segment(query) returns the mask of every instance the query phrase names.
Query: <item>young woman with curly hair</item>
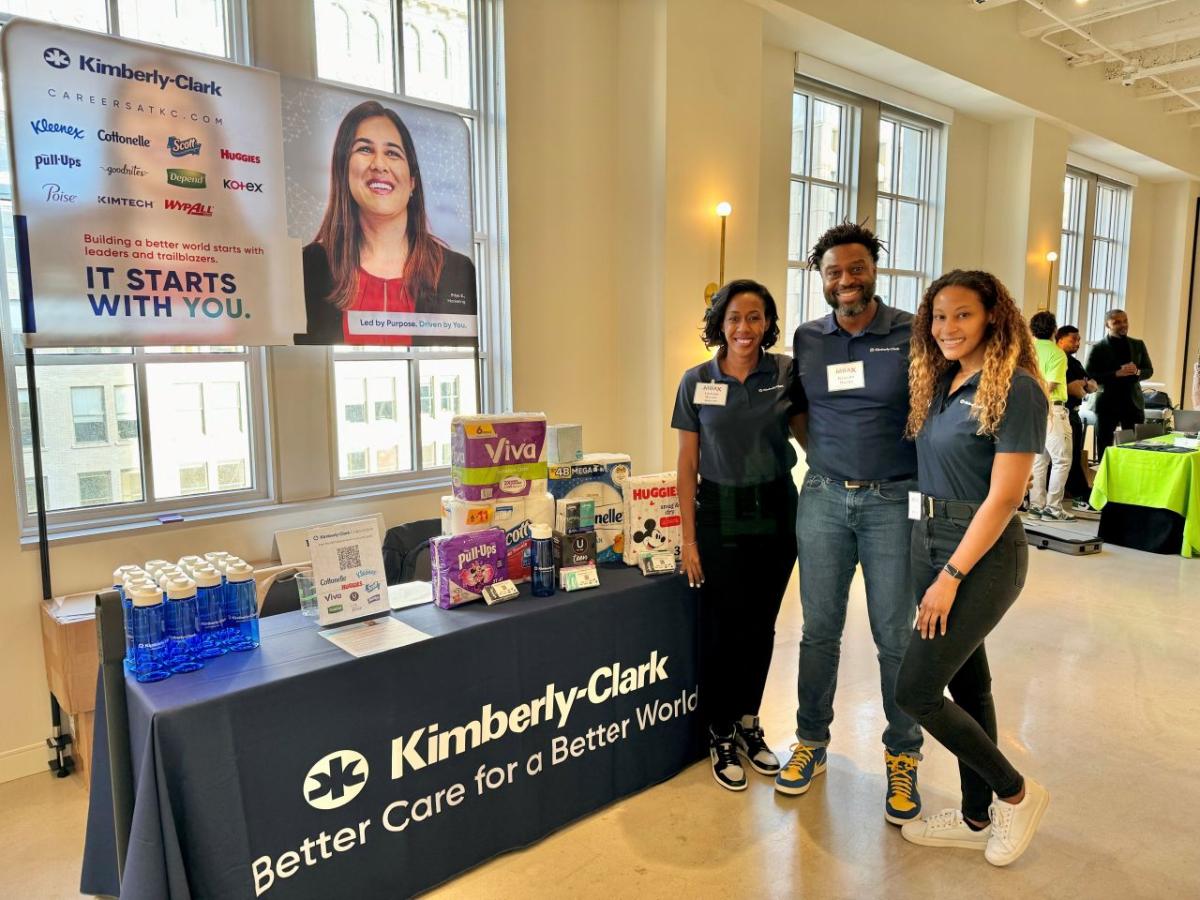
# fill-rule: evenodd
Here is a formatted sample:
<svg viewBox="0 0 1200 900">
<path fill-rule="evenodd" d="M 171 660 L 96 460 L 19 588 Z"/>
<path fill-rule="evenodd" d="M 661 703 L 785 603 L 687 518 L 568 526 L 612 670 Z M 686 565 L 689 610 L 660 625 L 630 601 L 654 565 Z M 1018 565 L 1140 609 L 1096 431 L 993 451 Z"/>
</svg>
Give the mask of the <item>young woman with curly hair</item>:
<svg viewBox="0 0 1200 900">
<path fill-rule="evenodd" d="M 912 497 L 909 514 L 915 518 L 910 549 L 914 598 L 919 605 L 915 632 L 901 665 L 895 694 L 900 705 L 959 759 L 962 809 L 949 809 L 903 826 L 902 837 L 916 844 L 984 850 L 987 861 L 999 867 L 1013 862 L 1028 846 L 1050 799 L 1045 788 L 1018 772 L 997 746 L 997 725 L 984 642 L 1022 590 L 1027 570 L 1029 546 L 1017 513 L 1036 455 L 1044 448 L 1049 404 L 1029 329 L 1013 299 L 1000 281 L 986 272 L 955 270 L 936 280 L 925 293 L 913 325 L 909 371 L 911 404 L 906 434 L 917 442 L 919 497 Z"/>
</svg>

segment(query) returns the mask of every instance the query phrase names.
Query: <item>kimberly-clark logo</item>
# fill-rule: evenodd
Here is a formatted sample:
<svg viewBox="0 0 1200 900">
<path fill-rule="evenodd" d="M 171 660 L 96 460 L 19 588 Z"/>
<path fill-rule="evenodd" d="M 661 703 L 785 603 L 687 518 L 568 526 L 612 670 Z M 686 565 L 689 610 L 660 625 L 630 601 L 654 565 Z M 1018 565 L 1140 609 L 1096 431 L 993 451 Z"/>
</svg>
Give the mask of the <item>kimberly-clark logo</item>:
<svg viewBox="0 0 1200 900">
<path fill-rule="evenodd" d="M 63 69 L 67 67 L 71 64 L 71 57 L 60 48 L 50 47 L 45 50 L 43 54 L 43 58 L 46 63 L 51 66 L 58 69 Z"/>
<path fill-rule="evenodd" d="M 321 810 L 331 810 L 342 806 L 354 799 L 364 787 L 369 775 L 368 762 L 362 754 L 352 750 L 339 750 L 327 755 L 316 762 L 306 775 L 303 786 L 304 799 L 312 807 Z"/>
<path fill-rule="evenodd" d="M 163 203 L 164 209 L 182 212 L 192 216 L 211 217 L 213 213 L 213 207 L 199 202 L 191 203 L 170 198 L 166 198 Z"/>
<path fill-rule="evenodd" d="M 172 136 L 168 138 L 167 145 L 168 150 L 172 156 L 177 158 L 192 155 L 199 155 L 201 149 L 201 145 L 198 139 L 193 137 L 189 138 L 180 138 Z"/>
<path fill-rule="evenodd" d="M 77 69 L 86 72 L 124 80 L 153 84 L 163 91 L 170 87 L 174 87 L 182 91 L 213 96 L 222 96 L 222 86 L 214 80 L 200 81 L 185 73 L 162 72 L 158 69 L 136 69 L 123 62 L 117 64 L 109 63 L 96 56 L 80 55 Z M 43 52 L 43 59 L 47 64 L 57 69 L 65 69 L 71 65 L 72 57 L 60 48 L 50 47 Z"/>
<path fill-rule="evenodd" d="M 263 187 L 261 183 L 246 182 L 234 179 L 223 179 L 223 185 L 225 189 L 233 191 L 241 191 L 262 193 Z"/>
<path fill-rule="evenodd" d="M 100 169 L 109 176 L 120 175 L 142 177 L 148 174 L 147 170 L 135 165 L 129 164 L 125 164 L 121 166 L 100 166 Z"/>
<path fill-rule="evenodd" d="M 98 141 L 146 148 L 151 146 L 150 140 L 143 135 L 127 135 L 116 131 L 101 129 L 97 132 Z"/>
<path fill-rule="evenodd" d="M 60 185 L 56 183 L 47 183 L 42 186 L 45 193 L 45 202 L 74 204 L 77 200 L 78 195 L 64 193 Z"/>
<path fill-rule="evenodd" d="M 206 187 L 206 173 L 194 170 L 170 168 L 166 170 L 168 184 L 178 187 L 196 189 Z"/>
<path fill-rule="evenodd" d="M 40 154 L 34 156 L 35 170 L 44 167 L 64 167 L 70 169 L 79 168 L 82 164 L 82 160 L 78 158 L 63 154 Z"/>
<path fill-rule="evenodd" d="M 77 140 L 83 140 L 85 136 L 84 130 L 76 126 L 50 121 L 45 118 L 29 122 L 33 131 L 37 135 L 52 133 L 62 134 Z"/>
</svg>

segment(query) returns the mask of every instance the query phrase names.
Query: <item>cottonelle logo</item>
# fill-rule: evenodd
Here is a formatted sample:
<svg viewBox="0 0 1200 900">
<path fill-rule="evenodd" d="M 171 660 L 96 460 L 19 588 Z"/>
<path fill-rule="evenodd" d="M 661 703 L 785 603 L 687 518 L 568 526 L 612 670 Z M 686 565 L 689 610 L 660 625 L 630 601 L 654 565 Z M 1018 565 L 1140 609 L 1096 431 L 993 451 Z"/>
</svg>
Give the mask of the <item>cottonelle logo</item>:
<svg viewBox="0 0 1200 900">
<path fill-rule="evenodd" d="M 151 147 L 151 143 L 149 139 L 143 135 L 130 136 L 114 131 L 100 129 L 97 133 L 97 138 L 102 142 L 114 143 L 145 148 Z"/>
<path fill-rule="evenodd" d="M 332 810 L 347 804 L 359 794 L 365 785 L 369 775 L 369 766 L 365 756 L 353 750 L 340 750 L 329 754 L 317 761 L 308 772 L 303 783 L 303 797 L 311 807 L 321 810 Z"/>
<path fill-rule="evenodd" d="M 192 189 L 199 189 L 206 188 L 206 173 L 194 170 L 170 168 L 166 170 L 167 183 L 173 186 Z"/>
</svg>

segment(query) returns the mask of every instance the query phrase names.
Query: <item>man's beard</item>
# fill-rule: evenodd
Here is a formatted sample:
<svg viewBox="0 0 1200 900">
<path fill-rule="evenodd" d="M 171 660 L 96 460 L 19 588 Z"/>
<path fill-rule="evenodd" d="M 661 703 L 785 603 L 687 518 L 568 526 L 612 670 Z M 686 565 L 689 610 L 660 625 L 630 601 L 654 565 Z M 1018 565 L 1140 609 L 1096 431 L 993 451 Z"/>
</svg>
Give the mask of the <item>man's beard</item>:
<svg viewBox="0 0 1200 900">
<path fill-rule="evenodd" d="M 839 302 L 836 290 L 823 292 L 827 302 L 837 315 L 851 317 L 859 315 L 865 311 L 874 297 L 875 282 L 861 284 L 862 298 L 853 305 L 846 307 Z"/>
</svg>

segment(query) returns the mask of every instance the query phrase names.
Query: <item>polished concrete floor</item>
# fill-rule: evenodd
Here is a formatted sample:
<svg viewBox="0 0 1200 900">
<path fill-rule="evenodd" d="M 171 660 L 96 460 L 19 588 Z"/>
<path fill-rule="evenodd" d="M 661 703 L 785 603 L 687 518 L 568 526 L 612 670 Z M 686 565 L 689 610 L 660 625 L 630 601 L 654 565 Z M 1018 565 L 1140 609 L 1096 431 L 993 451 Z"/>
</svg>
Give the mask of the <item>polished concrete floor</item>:
<svg viewBox="0 0 1200 900">
<path fill-rule="evenodd" d="M 796 897 L 845 898 L 1200 898 L 1200 841 L 1194 821 L 1200 801 L 1200 562 L 1111 548 L 1089 559 L 1034 551 L 1026 591 L 988 643 L 1004 751 L 1051 790 L 1052 802 L 1036 841 L 1022 859 L 1006 870 L 991 868 L 978 853 L 911 847 L 882 818 L 883 779 L 878 674 L 863 605 L 861 582 L 856 579 L 843 654 L 829 769 L 803 798 L 775 795 L 768 780 L 757 776 L 746 793 L 730 794 L 714 784 L 706 764 L 696 765 L 670 781 L 609 807 L 526 850 L 499 857 L 432 892 L 438 898 Z M 45 775 L 0 785 L 0 896 L 27 899 L 76 897 L 86 799 L 75 778 L 59 782 Z M 791 734 L 800 615 L 794 582 L 779 621 L 776 653 L 762 713 L 769 740 L 783 753 Z M 928 811 L 957 803 L 957 772 L 951 756 L 929 739 L 920 779 Z"/>
</svg>

